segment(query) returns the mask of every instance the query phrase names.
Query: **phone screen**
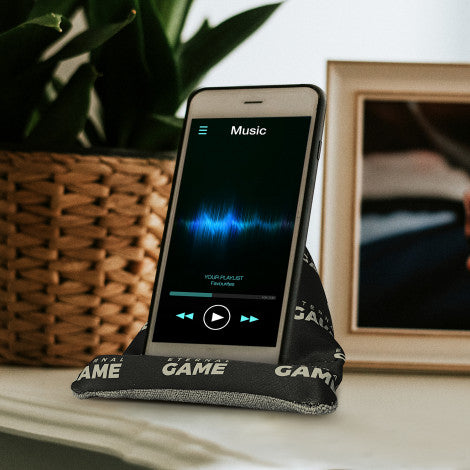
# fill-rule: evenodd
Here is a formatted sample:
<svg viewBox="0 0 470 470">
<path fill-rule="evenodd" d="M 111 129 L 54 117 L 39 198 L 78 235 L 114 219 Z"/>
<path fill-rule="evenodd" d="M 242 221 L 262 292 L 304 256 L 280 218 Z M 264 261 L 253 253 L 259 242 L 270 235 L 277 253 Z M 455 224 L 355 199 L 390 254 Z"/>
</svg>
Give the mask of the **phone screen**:
<svg viewBox="0 0 470 470">
<path fill-rule="evenodd" d="M 292 117 L 226 118 L 195 119 L 191 121 L 179 192 L 177 196 L 173 225 L 169 234 L 169 245 L 160 295 L 153 308 L 157 308 L 153 340 L 157 342 L 260 346 L 276 346 L 286 286 L 286 279 L 291 251 L 311 120 L 310 116 Z"/>
</svg>

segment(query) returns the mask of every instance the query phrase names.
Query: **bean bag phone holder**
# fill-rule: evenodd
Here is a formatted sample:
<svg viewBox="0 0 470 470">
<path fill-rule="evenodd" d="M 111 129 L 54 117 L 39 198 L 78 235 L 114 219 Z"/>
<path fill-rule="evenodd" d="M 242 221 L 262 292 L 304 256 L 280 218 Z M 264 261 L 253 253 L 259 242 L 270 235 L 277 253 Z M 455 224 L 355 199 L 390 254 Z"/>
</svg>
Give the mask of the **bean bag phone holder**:
<svg viewBox="0 0 470 470">
<path fill-rule="evenodd" d="M 143 355 L 148 332 L 145 324 L 123 355 L 108 355 L 98 356 L 85 367 L 71 386 L 74 395 L 81 399 L 98 397 L 105 398 L 173 401 L 294 412 L 305 414 L 323 414 L 333 412 L 337 406 L 336 391 L 341 382 L 345 354 L 335 339 L 331 318 L 321 281 L 309 253 L 305 249 L 295 311 L 291 313 L 295 317 L 289 334 L 283 338 L 286 359 L 281 365 L 208 358 L 166 357 Z"/>
</svg>

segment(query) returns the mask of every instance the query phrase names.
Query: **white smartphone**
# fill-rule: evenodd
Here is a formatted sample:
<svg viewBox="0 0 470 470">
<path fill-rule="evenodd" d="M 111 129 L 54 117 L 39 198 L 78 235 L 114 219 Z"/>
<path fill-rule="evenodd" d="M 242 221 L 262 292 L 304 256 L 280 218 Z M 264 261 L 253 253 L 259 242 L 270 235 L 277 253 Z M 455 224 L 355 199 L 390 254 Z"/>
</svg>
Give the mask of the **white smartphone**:
<svg viewBox="0 0 470 470">
<path fill-rule="evenodd" d="M 312 84 L 287 86 L 209 88 L 198 90 L 189 99 L 160 254 L 149 319 L 149 329 L 145 353 L 151 355 L 230 359 L 256 362 L 277 363 L 282 357 L 283 338 L 288 334 L 294 310 L 310 212 L 325 109 L 324 93 Z"/>
</svg>

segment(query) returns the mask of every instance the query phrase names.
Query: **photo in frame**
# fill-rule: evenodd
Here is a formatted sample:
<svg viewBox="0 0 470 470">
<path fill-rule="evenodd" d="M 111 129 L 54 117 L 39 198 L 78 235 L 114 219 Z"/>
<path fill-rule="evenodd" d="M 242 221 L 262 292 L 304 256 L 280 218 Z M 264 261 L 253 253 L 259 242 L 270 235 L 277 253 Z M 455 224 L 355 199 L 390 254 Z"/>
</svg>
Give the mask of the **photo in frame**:
<svg viewBox="0 0 470 470">
<path fill-rule="evenodd" d="M 470 158 L 470 65 L 345 62 L 333 61 L 328 63 L 328 102 L 320 272 L 325 286 L 338 336 L 346 351 L 350 368 L 428 370 L 470 372 L 470 273 L 469 250 Z"/>
</svg>

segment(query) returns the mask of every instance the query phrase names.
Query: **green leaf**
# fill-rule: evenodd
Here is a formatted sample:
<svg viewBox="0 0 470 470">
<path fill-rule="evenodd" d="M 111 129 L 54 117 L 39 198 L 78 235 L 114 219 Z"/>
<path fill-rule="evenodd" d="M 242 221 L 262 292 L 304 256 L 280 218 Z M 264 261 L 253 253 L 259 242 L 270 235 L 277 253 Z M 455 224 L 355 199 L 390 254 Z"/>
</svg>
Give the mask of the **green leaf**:
<svg viewBox="0 0 470 470">
<path fill-rule="evenodd" d="M 35 24 L 41 26 L 52 28 L 60 33 L 62 32 L 61 23 L 62 19 L 62 15 L 54 13 L 49 13 L 40 17 L 36 17 L 29 20 L 28 22 L 24 23 L 24 25 L 31 24 Z"/>
<path fill-rule="evenodd" d="M 184 121 L 184 119 L 171 115 L 162 115 L 154 114 L 150 116 L 150 119 L 172 127 L 176 128 L 180 131 L 181 131 Z"/>
<path fill-rule="evenodd" d="M 193 2 L 193 0 L 160 0 L 155 2 L 161 22 L 165 30 L 168 41 L 171 47 L 175 48 L 175 47 L 179 46 L 181 39 L 181 35 L 188 13 Z"/>
<path fill-rule="evenodd" d="M 25 129 L 24 136 L 27 137 L 31 133 L 32 129 L 36 126 L 39 121 L 41 116 L 55 99 L 64 86 L 64 83 L 57 76 L 51 76 L 49 81 L 45 84 L 44 89 L 42 95 L 35 105 Z M 41 66 L 45 65 L 41 62 Z"/>
<path fill-rule="evenodd" d="M 133 21 L 136 15 L 135 9 L 130 12 L 125 20 L 120 22 L 104 25 L 103 27 L 91 28 L 78 35 L 73 38 L 61 49 L 54 55 L 48 59 L 49 61 L 58 62 L 90 51 L 100 46 L 111 38 L 132 21 Z"/>
<path fill-rule="evenodd" d="M 40 113 L 39 109 L 33 109 L 29 120 L 25 128 L 24 134 L 27 136 L 31 133 L 31 131 L 37 124 L 40 119 Z"/>
<path fill-rule="evenodd" d="M 179 79 L 174 56 L 161 23 L 156 9 L 154 0 L 139 0 L 140 12 L 138 19 L 141 24 L 141 29 L 143 37 L 143 53 L 145 60 L 145 65 L 148 72 L 153 93 L 148 97 L 152 99 L 151 106 L 151 111 L 155 113 L 166 114 L 175 113 L 178 107 Z"/>
<path fill-rule="evenodd" d="M 179 99 L 183 101 L 208 71 L 253 33 L 266 21 L 278 7 L 281 3 L 275 3 L 261 6 L 235 15 L 213 28 L 205 21 L 195 35 L 181 46 L 178 51 L 178 58 L 177 62 L 180 70 L 182 91 Z"/>
<path fill-rule="evenodd" d="M 95 88 L 102 106 L 102 125 L 104 129 L 108 145 L 114 147 L 126 147 L 134 124 L 139 115 L 149 105 L 146 101 L 150 86 L 140 53 L 141 46 L 137 45 L 141 40 L 138 29 L 138 23 L 134 21 L 102 46 L 94 50 L 91 55 L 91 61 L 102 75 L 96 82 Z M 116 21 L 133 9 L 138 9 L 137 1 L 133 0 L 89 0 L 86 9 L 86 15 L 91 28 L 97 28 Z M 116 55 L 119 50 L 119 61 Z"/>
<path fill-rule="evenodd" d="M 2 92 L 0 99 L 0 140 L 10 142 L 18 142 L 23 139 L 28 129 L 28 125 L 34 117 L 35 110 L 43 95 L 46 83 L 50 80 L 55 64 L 37 62 L 41 54 L 56 40 L 62 36 L 57 30 L 57 26 L 67 32 L 72 25 L 66 18 L 54 14 L 50 14 L 34 19 L 0 35 L 0 84 Z"/>
<path fill-rule="evenodd" d="M 143 150 L 156 151 L 164 150 L 173 151 L 177 148 L 184 120 L 171 115 L 162 115 L 154 114 L 148 116 L 143 120 L 133 136 L 131 141 L 132 147 Z"/>
<path fill-rule="evenodd" d="M 78 135 L 83 129 L 87 119 L 89 108 L 91 91 L 98 74 L 92 65 L 86 63 L 79 67 L 58 95 L 56 99 L 43 114 L 26 141 L 31 145 L 41 148 L 55 146 L 70 146 L 74 144 Z"/>
<path fill-rule="evenodd" d="M 29 15 L 29 18 L 33 18 L 38 17 L 44 15 L 48 13 L 53 13 L 60 14 L 66 16 L 70 16 L 79 4 L 82 3 L 80 0 L 36 0 L 32 9 Z"/>
<path fill-rule="evenodd" d="M 58 93 L 62 90 L 65 84 L 64 83 L 60 78 L 54 75 L 54 76 L 51 77 L 51 84 L 55 92 Z"/>
<path fill-rule="evenodd" d="M 0 2 L 0 33 L 13 28 L 27 20 L 30 11 L 34 4 L 34 0 L 18 0 L 12 1 L 4 0 Z"/>
<path fill-rule="evenodd" d="M 53 71 L 54 65 L 48 64 L 40 63 L 14 76 L 4 76 L 0 78 L 0 88 L 2 92 L 0 99 L 0 141 L 7 142 L 19 142 L 23 139 L 33 111 L 41 99 L 46 84 L 49 80 Z"/>
<path fill-rule="evenodd" d="M 95 123 L 88 117 L 85 124 L 84 131 L 87 138 L 91 145 L 96 146 L 105 146 L 105 138 L 97 127 Z"/>
<path fill-rule="evenodd" d="M 176 67 L 173 56 L 155 10 L 148 0 L 88 0 L 86 14 L 91 27 L 95 28 L 113 22 L 123 14 L 133 8 L 137 11 L 136 19 L 102 46 L 91 53 L 91 60 L 102 75 L 97 81 L 95 87 L 102 106 L 103 126 L 109 146 L 128 147 L 131 136 L 139 125 L 143 115 L 159 112 L 163 114 L 172 114 L 178 107 L 178 88 Z"/>
<path fill-rule="evenodd" d="M 0 83 L 5 75 L 13 75 L 22 71 L 29 67 L 36 62 L 45 49 L 61 36 L 62 29 L 61 26 L 66 24 L 68 29 L 69 23 L 61 15 L 53 14 L 47 14 L 42 16 L 28 21 L 0 35 L 0 69 L 3 73 L 0 77 Z"/>
</svg>

